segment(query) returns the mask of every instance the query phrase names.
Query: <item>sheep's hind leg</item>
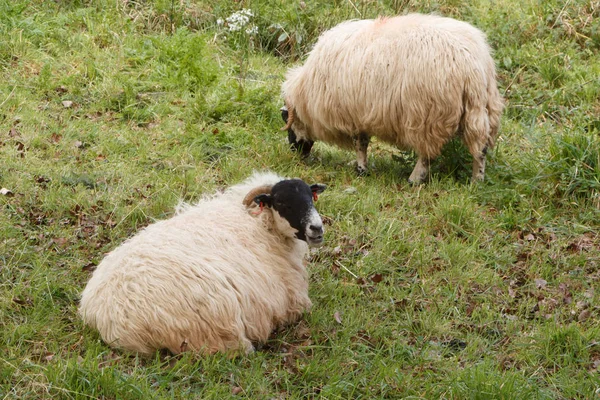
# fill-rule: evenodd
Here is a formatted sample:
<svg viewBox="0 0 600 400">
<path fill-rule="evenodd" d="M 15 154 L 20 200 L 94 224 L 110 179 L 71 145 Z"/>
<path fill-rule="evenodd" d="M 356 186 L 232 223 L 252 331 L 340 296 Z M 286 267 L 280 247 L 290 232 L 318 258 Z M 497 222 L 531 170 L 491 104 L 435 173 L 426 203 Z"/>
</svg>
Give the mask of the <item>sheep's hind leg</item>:
<svg viewBox="0 0 600 400">
<path fill-rule="evenodd" d="M 429 173 L 430 160 L 420 156 L 419 157 L 416 164 L 408 180 L 412 184 L 421 184 L 427 177 Z"/>
<path fill-rule="evenodd" d="M 487 149 L 486 145 L 482 150 L 482 151 L 473 155 L 472 182 L 478 182 L 484 180 L 485 172 L 486 159 Z"/>
<path fill-rule="evenodd" d="M 357 171 L 359 175 L 366 175 L 368 171 L 367 162 L 367 152 L 370 138 L 366 133 L 362 133 L 362 132 L 357 135 L 353 136 L 353 140 L 355 148 L 357 155 Z"/>
</svg>

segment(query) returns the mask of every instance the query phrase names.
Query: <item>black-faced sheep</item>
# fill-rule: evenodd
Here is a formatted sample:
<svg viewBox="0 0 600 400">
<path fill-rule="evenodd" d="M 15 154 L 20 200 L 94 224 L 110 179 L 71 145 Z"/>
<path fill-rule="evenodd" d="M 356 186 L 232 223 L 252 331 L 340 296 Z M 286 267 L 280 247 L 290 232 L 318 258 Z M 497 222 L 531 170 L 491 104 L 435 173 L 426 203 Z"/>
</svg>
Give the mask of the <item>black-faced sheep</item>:
<svg viewBox="0 0 600 400">
<path fill-rule="evenodd" d="M 494 144 L 504 103 L 497 88 L 495 66 L 484 34 L 468 23 L 433 15 L 410 14 L 403 16 L 344 22 L 321 35 L 303 66 L 289 70 L 281 89 L 285 104 L 282 113 L 291 146 L 308 156 L 315 139 L 357 150 L 357 171 L 364 174 L 367 170 L 367 149 L 371 135 L 404 149 L 412 149 L 418 154 L 418 161 L 409 179 L 412 183 L 420 183 L 428 176 L 430 162 L 440 154 L 442 147 L 458 133 L 474 158 L 472 177 L 473 181 L 484 180 L 486 152 Z"/>
<path fill-rule="evenodd" d="M 200 200 L 197 204 L 180 207 L 176 216 L 150 225 L 107 255 L 97 267 L 82 294 L 79 311 L 85 323 L 99 331 L 103 340 L 111 346 L 146 354 L 164 348 L 176 353 L 186 350 L 210 353 L 217 351 L 252 351 L 254 342 L 265 342 L 275 327 L 294 321 L 311 306 L 305 262 L 309 247 L 322 245 L 324 231 L 321 217 L 313 206 L 313 199 L 326 188 L 322 184 L 309 185 L 299 179 L 284 179 L 272 173 L 256 173 L 249 179 L 218 194 Z"/>
</svg>

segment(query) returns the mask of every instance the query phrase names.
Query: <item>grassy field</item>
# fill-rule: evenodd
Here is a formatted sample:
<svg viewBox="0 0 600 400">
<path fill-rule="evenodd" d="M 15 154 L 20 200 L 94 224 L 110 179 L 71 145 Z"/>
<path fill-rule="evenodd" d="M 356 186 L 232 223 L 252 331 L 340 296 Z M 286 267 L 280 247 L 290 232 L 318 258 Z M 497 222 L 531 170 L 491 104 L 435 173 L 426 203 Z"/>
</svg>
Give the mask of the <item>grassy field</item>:
<svg viewBox="0 0 600 400">
<path fill-rule="evenodd" d="M 412 0 L 265 1 L 113 0 L 0 0 L 0 343 L 0 399 L 123 399 L 178 398 L 219 399 L 238 397 L 257 399 L 341 398 L 484 399 L 600 399 L 600 3 L 595 0 L 416 1 Z M 329 185 L 316 206 L 327 221 L 326 245 L 310 256 L 312 311 L 297 325 L 277 333 L 258 351 L 246 357 L 183 355 L 146 358 L 109 349 L 76 315 L 79 294 L 102 256 L 147 224 L 171 216 L 179 199 L 189 201 L 245 178 L 253 170 L 265 169 Z M 485 183 L 469 185 L 471 158 L 460 142 L 451 142 L 435 163 L 429 183 L 414 188 L 406 182 L 417 157 L 376 142 L 371 145 L 371 175 L 358 178 L 350 164 L 355 155 L 318 142 L 307 161 L 290 152 L 281 125 L 279 91 L 286 69 L 301 62 L 320 32 L 346 19 L 398 14 L 410 11 L 435 12 L 469 21 L 487 33 L 497 61 L 500 89 L 507 102 L 497 146 L 489 156 Z M 228 16 L 247 8 L 254 14 L 240 31 Z"/>
</svg>

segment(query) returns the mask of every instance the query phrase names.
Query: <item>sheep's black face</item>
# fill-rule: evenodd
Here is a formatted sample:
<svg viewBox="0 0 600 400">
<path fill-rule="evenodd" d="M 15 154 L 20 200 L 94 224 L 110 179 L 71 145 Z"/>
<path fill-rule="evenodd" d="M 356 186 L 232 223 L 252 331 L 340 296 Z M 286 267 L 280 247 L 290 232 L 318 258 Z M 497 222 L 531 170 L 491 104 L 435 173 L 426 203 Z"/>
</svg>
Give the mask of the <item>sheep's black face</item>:
<svg viewBox="0 0 600 400">
<path fill-rule="evenodd" d="M 290 148 L 294 151 L 300 152 L 303 157 L 306 157 L 310 154 L 314 141 L 302 139 L 298 140 L 296 135 L 292 128 L 288 128 L 288 141 L 290 145 Z M 288 112 L 287 108 L 283 107 L 280 109 L 283 121 L 287 124 L 288 118 Z"/>
<path fill-rule="evenodd" d="M 292 179 L 280 181 L 272 187 L 271 194 L 262 194 L 256 197 L 254 201 L 273 208 L 276 219 L 276 224 L 278 218 L 286 221 L 295 232 L 296 238 L 305 241 L 312 247 L 322 246 L 324 230 L 322 220 L 319 214 L 314 207 L 313 198 L 324 191 L 326 187 L 320 184 L 308 185 L 303 181 L 299 179 Z"/>
</svg>

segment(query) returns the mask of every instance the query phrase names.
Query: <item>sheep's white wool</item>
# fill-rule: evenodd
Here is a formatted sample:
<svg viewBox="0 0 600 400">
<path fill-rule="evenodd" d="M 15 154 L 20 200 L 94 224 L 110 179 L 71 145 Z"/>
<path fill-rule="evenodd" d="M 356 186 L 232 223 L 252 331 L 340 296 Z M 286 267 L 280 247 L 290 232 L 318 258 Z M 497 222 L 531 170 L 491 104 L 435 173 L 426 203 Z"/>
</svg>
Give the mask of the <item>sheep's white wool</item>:
<svg viewBox="0 0 600 400">
<path fill-rule="evenodd" d="M 86 323 L 99 331 L 104 341 L 112 346 L 148 354 L 164 347 L 175 353 L 186 350 L 211 352 L 231 350 L 252 351 L 252 341 L 265 341 L 276 326 L 296 320 L 310 305 L 305 257 L 309 250 L 306 243 L 274 228 L 272 210 L 265 208 L 262 213 L 256 213 L 256 205 L 244 206 L 241 202 L 249 191 L 259 186 L 272 185 L 284 178 L 271 173 L 256 173 L 249 179 L 218 194 L 206 197 L 194 205 L 182 205 L 173 218 L 152 224 L 108 254 L 98 266 L 82 294 L 79 312 Z"/>
<path fill-rule="evenodd" d="M 362 132 L 403 148 L 415 149 L 420 158 L 419 168 L 428 168 L 429 161 L 438 156 L 444 144 L 459 132 L 474 158 L 474 179 L 482 179 L 485 162 L 485 149 L 494 145 L 504 101 L 497 90 L 495 66 L 484 34 L 470 24 L 452 19 L 432 15 L 410 14 L 404 16 L 345 22 L 322 34 L 303 66 L 289 70 L 282 88 L 282 94 L 288 106 L 294 109 L 296 118 L 292 128 L 299 139 L 321 140 L 348 148 L 356 148 L 352 138 Z"/>
</svg>

